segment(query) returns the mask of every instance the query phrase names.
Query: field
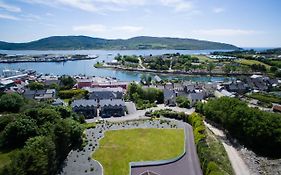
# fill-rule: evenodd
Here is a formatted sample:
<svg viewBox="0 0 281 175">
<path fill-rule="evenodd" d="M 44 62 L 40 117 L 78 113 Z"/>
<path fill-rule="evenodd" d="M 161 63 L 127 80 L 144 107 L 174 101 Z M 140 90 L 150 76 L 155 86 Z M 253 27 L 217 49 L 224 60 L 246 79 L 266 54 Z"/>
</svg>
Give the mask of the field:
<svg viewBox="0 0 281 175">
<path fill-rule="evenodd" d="M 200 62 L 215 62 L 218 60 L 208 58 L 207 56 L 203 55 L 193 55 L 193 56 L 198 58 Z"/>
<path fill-rule="evenodd" d="M 100 162 L 104 166 L 104 175 L 124 175 L 129 174 L 129 162 L 147 161 L 160 160 L 170 159 L 180 155 L 183 151 L 184 147 L 184 133 L 183 129 L 131 129 L 127 130 L 109 131 L 105 132 L 105 137 L 100 140 L 100 146 L 98 150 L 91 156 Z"/>
<path fill-rule="evenodd" d="M 271 66 L 256 60 L 252 60 L 240 59 L 241 60 L 237 60 L 236 62 L 241 64 L 250 66 L 254 64 L 260 64 L 265 66 L 267 70 L 268 69 L 271 67 Z"/>
<path fill-rule="evenodd" d="M 269 94 L 261 93 L 251 93 L 253 94 L 247 95 L 247 97 L 256 99 L 262 102 L 267 103 L 281 103 L 281 98 L 277 96 Z"/>
</svg>

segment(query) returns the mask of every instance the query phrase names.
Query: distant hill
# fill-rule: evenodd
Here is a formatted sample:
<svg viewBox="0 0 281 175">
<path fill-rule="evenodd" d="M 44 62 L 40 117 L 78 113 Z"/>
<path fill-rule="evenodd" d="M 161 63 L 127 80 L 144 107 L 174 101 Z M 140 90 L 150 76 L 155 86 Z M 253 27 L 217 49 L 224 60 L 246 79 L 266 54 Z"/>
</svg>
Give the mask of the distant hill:
<svg viewBox="0 0 281 175">
<path fill-rule="evenodd" d="M 173 38 L 161 37 L 152 37 L 144 36 L 136 37 L 128 39 L 115 39 L 113 40 L 109 39 L 95 38 L 84 36 L 54 36 L 30 42 L 24 43 L 16 43 L 0 42 L 0 49 L 3 50 L 79 50 L 86 49 L 84 50 L 93 49 L 125 49 L 158 49 L 195 50 L 210 50 L 215 49 L 234 50 L 239 48 L 229 44 L 192 39 Z"/>
</svg>

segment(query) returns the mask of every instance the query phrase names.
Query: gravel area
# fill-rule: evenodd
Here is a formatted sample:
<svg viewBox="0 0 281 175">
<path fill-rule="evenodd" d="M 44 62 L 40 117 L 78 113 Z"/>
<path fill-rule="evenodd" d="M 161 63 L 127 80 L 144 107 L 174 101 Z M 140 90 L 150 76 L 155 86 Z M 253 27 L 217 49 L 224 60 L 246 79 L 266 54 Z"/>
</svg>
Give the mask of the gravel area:
<svg viewBox="0 0 281 175">
<path fill-rule="evenodd" d="M 96 161 L 91 158 L 92 153 L 98 148 L 99 144 L 99 140 L 104 136 L 104 132 L 108 130 L 132 129 L 137 128 L 181 128 L 180 123 L 175 121 L 161 120 L 140 120 L 138 121 L 130 121 L 118 122 L 114 123 L 106 122 L 99 124 L 94 128 L 86 130 L 86 135 L 88 142 L 84 148 L 80 150 L 74 150 L 70 152 L 63 166 L 62 171 L 59 175 L 102 175 L 103 169 L 101 165 Z"/>
<path fill-rule="evenodd" d="M 242 147 L 242 148 L 239 149 L 239 153 L 242 155 L 243 159 L 248 166 L 252 173 L 252 174 L 257 175 L 281 175 L 281 159 L 271 159 L 264 157 L 259 156 L 257 155 L 252 151 Z"/>
</svg>

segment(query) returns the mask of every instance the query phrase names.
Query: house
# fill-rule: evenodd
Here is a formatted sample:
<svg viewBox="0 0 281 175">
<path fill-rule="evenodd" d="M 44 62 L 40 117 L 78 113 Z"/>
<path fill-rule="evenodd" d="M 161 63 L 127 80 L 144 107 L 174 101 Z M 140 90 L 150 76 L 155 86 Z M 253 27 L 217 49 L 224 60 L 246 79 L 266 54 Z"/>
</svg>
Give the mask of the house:
<svg viewBox="0 0 281 175">
<path fill-rule="evenodd" d="M 223 89 L 222 90 L 218 91 L 220 90 L 216 90 L 214 94 L 215 97 L 218 98 L 225 97 L 223 96 L 230 97 L 234 97 L 236 96 L 232 93 L 227 91 L 228 90 Z"/>
<path fill-rule="evenodd" d="M 107 99 L 105 100 L 100 100 L 99 104 L 100 108 L 100 112 L 99 116 L 104 118 L 113 117 L 120 117 L 125 115 L 126 109 L 125 101 L 121 99 Z"/>
<path fill-rule="evenodd" d="M 15 85 L 14 81 L 12 80 L 0 80 L 0 87 L 1 89 L 4 88 L 2 89 L 8 88 Z"/>
<path fill-rule="evenodd" d="M 104 99 L 123 99 L 123 92 L 124 90 L 122 88 L 119 87 L 115 88 L 83 88 L 89 92 L 89 99 L 103 100 Z"/>
<path fill-rule="evenodd" d="M 93 82 L 91 86 L 91 87 L 96 88 L 94 87 L 104 88 L 108 88 L 106 87 L 111 88 L 116 88 L 120 87 L 124 89 L 125 90 L 127 89 L 129 82 L 120 82 L 110 81 L 108 82 Z"/>
<path fill-rule="evenodd" d="M 52 104 L 54 106 L 65 106 L 66 105 L 64 101 L 62 99 L 58 98 L 54 100 Z"/>
<path fill-rule="evenodd" d="M 80 100 L 74 100 L 71 105 L 73 112 L 78 113 L 76 114 L 80 114 L 86 117 L 87 119 L 92 118 L 97 116 L 97 112 L 98 104 L 97 100 L 88 100 L 82 99 Z"/>
<path fill-rule="evenodd" d="M 45 100 L 54 99 L 56 95 L 56 91 L 55 89 L 39 90 L 34 90 L 26 89 L 23 94 L 24 97 L 30 99 L 41 100 Z"/>
<path fill-rule="evenodd" d="M 155 77 L 154 75 L 154 80 L 158 83 L 162 82 L 162 80 L 157 74 Z"/>
<path fill-rule="evenodd" d="M 231 92 L 235 92 L 240 94 L 245 93 L 248 91 L 248 87 L 249 87 L 248 85 L 240 81 L 236 81 L 238 82 L 231 82 L 230 84 L 226 84 L 226 89 Z"/>
<path fill-rule="evenodd" d="M 49 86 L 53 84 L 60 84 L 60 81 L 58 77 L 56 76 L 44 76 L 40 77 L 40 78 L 44 85 Z"/>
<path fill-rule="evenodd" d="M 205 94 L 204 96 L 204 92 L 201 92 L 197 93 L 192 93 L 188 94 L 187 98 L 189 99 L 191 107 L 192 106 L 194 106 L 197 102 L 201 102 L 204 98 Z"/>
<path fill-rule="evenodd" d="M 164 95 L 164 104 L 168 106 L 176 106 L 176 99 L 177 95 L 175 91 L 173 90 L 168 89 L 164 89 L 163 91 Z"/>
<path fill-rule="evenodd" d="M 93 80 L 91 79 L 77 79 L 77 88 L 80 89 L 86 87 L 91 87 L 93 82 Z"/>
</svg>

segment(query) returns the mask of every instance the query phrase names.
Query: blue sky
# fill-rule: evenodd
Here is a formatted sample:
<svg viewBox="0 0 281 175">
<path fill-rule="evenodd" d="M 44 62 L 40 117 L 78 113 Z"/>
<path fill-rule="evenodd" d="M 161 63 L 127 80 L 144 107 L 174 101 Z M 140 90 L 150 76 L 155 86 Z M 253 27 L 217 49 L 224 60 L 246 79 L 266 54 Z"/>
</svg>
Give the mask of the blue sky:
<svg viewBox="0 0 281 175">
<path fill-rule="evenodd" d="M 200 39 L 230 43 L 242 47 L 281 47 L 281 1 L 279 0 L 0 0 L 0 40 L 12 42 L 25 42 L 56 35 L 85 35 L 94 37 L 113 38 L 128 38 L 136 36 L 162 36 Z"/>
</svg>

